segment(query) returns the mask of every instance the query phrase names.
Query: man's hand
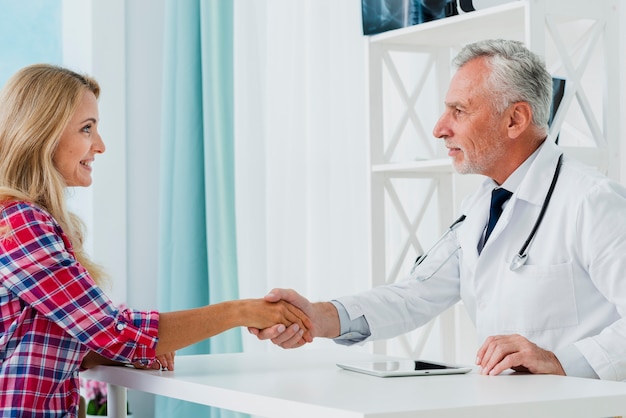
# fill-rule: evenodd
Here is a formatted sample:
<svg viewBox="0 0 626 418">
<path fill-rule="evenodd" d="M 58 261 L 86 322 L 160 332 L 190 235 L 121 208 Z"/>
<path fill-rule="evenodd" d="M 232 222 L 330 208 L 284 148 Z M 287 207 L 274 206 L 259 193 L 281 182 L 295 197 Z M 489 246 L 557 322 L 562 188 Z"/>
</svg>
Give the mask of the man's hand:
<svg viewBox="0 0 626 418">
<path fill-rule="evenodd" d="M 252 328 L 248 328 L 249 332 L 255 335 L 261 340 L 266 340 L 270 339 L 273 343 L 284 348 L 296 348 L 301 346 L 308 342 L 312 342 L 313 338 L 318 337 L 327 337 L 331 338 L 339 335 L 339 320 L 337 312 L 334 306 L 328 302 L 312 303 L 292 289 L 274 289 L 266 295 L 264 299 L 269 302 L 277 302 L 282 300 L 291 304 L 300 309 L 311 320 L 311 328 L 309 329 L 312 338 L 304 340 L 303 335 L 303 330 L 295 324 L 285 328 L 284 325 L 280 324 L 264 329 Z"/>
<path fill-rule="evenodd" d="M 565 375 L 564 370 L 556 356 L 552 352 L 542 349 L 521 335 L 513 334 L 515 335 L 502 335 L 488 337 L 478 351 L 477 356 L 476 364 L 482 367 L 481 374 L 488 375 L 497 375 L 510 368 L 516 371 L 520 371 L 529 372 L 535 374 L 546 374 Z"/>
</svg>

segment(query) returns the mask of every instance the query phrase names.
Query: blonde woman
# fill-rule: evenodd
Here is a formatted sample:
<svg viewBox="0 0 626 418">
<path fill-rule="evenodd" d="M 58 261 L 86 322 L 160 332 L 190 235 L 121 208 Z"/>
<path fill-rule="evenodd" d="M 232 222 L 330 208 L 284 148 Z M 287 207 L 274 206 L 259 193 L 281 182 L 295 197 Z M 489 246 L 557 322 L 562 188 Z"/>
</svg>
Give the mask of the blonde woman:
<svg viewBox="0 0 626 418">
<path fill-rule="evenodd" d="M 165 313 L 117 308 L 99 287 L 104 278 L 103 270 L 89 259 L 82 246 L 83 234 L 81 221 L 67 210 L 64 195 L 66 187 L 91 186 L 94 158 L 105 151 L 105 145 L 98 132 L 98 99 L 100 87 L 94 79 L 57 66 L 39 64 L 23 68 L 10 79 L 0 95 L 0 312 L 0 417 L 76 417 L 79 399 L 79 369 L 109 362 L 131 363 L 139 367 L 162 367 L 174 369 L 173 354 L 176 350 L 238 326 L 264 328 L 274 325 L 285 327 L 295 324 L 310 339 L 308 318 L 298 309 L 284 302 L 272 303 L 259 299 L 230 301 L 190 310 Z"/>
</svg>

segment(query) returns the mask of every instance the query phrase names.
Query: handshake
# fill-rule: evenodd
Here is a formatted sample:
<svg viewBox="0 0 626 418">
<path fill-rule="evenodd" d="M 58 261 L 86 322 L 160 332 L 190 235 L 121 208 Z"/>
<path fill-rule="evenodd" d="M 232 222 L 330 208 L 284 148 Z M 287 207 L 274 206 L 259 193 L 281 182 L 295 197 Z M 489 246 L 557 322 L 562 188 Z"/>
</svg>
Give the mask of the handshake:
<svg viewBox="0 0 626 418">
<path fill-rule="evenodd" d="M 292 289 L 273 289 L 263 298 L 263 302 L 272 304 L 271 311 L 260 312 L 260 316 L 265 320 L 268 326 L 248 326 L 249 332 L 261 340 L 269 340 L 283 348 L 296 348 L 313 341 L 315 337 L 335 338 L 340 332 L 340 324 L 337 310 L 331 302 L 322 302 L 312 303 Z"/>
</svg>

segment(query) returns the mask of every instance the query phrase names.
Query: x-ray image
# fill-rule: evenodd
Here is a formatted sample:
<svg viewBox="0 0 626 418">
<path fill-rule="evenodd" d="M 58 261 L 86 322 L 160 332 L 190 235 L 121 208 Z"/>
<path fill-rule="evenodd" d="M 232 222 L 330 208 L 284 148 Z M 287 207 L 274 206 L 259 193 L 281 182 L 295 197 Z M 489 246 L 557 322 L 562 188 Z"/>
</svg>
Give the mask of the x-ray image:
<svg viewBox="0 0 626 418">
<path fill-rule="evenodd" d="M 369 35 L 409 26 L 434 20 L 458 14 L 456 0 L 362 0 L 362 9 L 363 31 L 364 35 Z"/>
<path fill-rule="evenodd" d="M 467 13 L 518 0 L 361 0 L 362 10 L 363 34 L 370 35 L 413 25 L 460 14 Z"/>
</svg>

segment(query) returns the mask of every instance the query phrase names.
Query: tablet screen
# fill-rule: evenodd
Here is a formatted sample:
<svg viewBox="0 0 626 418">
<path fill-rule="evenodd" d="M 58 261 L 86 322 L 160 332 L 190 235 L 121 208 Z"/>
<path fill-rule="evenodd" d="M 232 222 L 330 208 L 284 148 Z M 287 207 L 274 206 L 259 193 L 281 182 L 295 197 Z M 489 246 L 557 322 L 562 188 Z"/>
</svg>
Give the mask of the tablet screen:
<svg viewBox="0 0 626 418">
<path fill-rule="evenodd" d="M 456 374 L 470 372 L 471 368 L 458 365 L 429 361 L 404 359 L 402 360 L 372 361 L 368 361 L 348 363 L 338 363 L 337 366 L 347 370 L 369 374 L 381 377 L 402 376 L 436 375 L 445 374 Z"/>
</svg>

